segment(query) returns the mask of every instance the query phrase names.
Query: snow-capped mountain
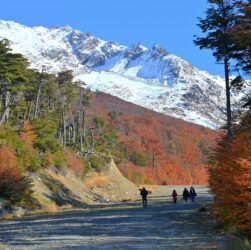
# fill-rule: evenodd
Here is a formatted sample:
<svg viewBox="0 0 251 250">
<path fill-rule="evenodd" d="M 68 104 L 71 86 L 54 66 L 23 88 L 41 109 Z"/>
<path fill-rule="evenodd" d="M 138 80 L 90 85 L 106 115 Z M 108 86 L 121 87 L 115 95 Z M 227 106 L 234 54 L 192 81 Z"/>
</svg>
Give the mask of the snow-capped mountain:
<svg viewBox="0 0 251 250">
<path fill-rule="evenodd" d="M 149 49 L 139 43 L 134 44 L 128 47 L 109 41 L 104 41 L 96 37 L 89 33 L 83 33 L 68 26 L 64 27 L 44 28 L 46 27 L 27 27 L 11 21 L 0 21 L 0 39 L 5 38 L 10 39 L 12 51 L 23 54 L 29 60 L 31 67 L 40 70 L 43 66 L 48 72 L 55 73 L 64 70 L 69 69 L 73 70 L 76 80 L 80 80 L 85 82 L 86 86 L 96 91 L 101 91 L 118 97 L 122 99 L 150 109 L 195 123 L 214 128 L 220 125 L 223 121 L 224 116 L 225 98 L 224 82 L 222 78 L 210 75 L 206 72 L 199 70 L 183 59 L 169 53 L 163 48 L 157 44 Z M 234 95 L 233 100 L 238 99 Z"/>
</svg>

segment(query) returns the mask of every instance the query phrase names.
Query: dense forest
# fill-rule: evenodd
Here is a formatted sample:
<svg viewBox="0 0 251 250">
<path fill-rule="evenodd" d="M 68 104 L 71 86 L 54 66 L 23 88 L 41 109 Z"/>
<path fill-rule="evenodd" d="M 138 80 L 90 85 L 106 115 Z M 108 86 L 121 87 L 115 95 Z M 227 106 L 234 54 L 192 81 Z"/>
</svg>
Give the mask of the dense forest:
<svg viewBox="0 0 251 250">
<path fill-rule="evenodd" d="M 207 183 L 207 163 L 209 154 L 211 149 L 214 145 L 216 140 L 219 136 L 219 132 L 175 118 L 157 113 L 127 102 L 121 100 L 115 97 L 102 93 L 96 93 L 92 98 L 89 110 L 89 114 L 94 116 L 98 114 L 105 121 L 117 132 L 123 154 L 123 161 L 115 159 L 119 168 L 124 175 L 135 183 L 156 184 L 203 184 Z"/>
</svg>

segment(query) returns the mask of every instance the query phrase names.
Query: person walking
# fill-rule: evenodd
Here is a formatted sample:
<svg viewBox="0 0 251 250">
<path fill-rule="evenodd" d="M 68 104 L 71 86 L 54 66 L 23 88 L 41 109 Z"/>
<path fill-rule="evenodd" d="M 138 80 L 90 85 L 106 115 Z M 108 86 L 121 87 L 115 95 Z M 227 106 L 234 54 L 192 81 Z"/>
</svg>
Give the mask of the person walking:
<svg viewBox="0 0 251 250">
<path fill-rule="evenodd" d="M 187 201 L 190 197 L 190 196 L 189 192 L 187 188 L 184 188 L 183 195 L 182 195 L 184 200 L 185 200 L 186 203 Z"/>
<path fill-rule="evenodd" d="M 191 201 L 194 202 L 195 198 L 197 195 L 197 194 L 193 186 L 191 186 L 190 190 L 189 194 L 190 192 Z"/>
<path fill-rule="evenodd" d="M 140 194 L 142 197 L 142 199 L 143 207 L 147 207 L 147 196 L 149 193 L 145 188 L 144 186 L 141 190 Z"/>
<path fill-rule="evenodd" d="M 176 204 L 177 202 L 177 195 L 178 197 L 176 190 L 173 190 L 172 195 L 173 199 L 173 203 Z"/>
</svg>

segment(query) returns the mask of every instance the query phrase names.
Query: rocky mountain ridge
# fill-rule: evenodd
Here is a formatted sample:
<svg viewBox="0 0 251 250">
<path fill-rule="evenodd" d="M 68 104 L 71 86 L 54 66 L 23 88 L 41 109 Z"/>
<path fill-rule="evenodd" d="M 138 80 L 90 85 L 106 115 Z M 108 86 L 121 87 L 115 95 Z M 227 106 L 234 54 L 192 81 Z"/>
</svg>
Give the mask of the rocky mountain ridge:
<svg viewBox="0 0 251 250">
<path fill-rule="evenodd" d="M 47 72 L 56 73 L 60 71 L 70 69 L 74 71 L 75 79 L 85 82 L 85 86 L 95 91 L 99 91 L 116 96 L 124 100 L 131 102 L 149 109 L 191 122 L 215 129 L 224 123 L 225 97 L 224 82 L 221 77 L 211 75 L 194 67 L 187 61 L 175 55 L 171 54 L 159 45 L 155 44 L 150 50 L 140 43 L 136 43 L 128 47 L 111 41 L 104 41 L 96 37 L 89 33 L 83 33 L 68 26 L 62 27 L 47 28 L 43 27 L 28 27 L 12 21 L 0 21 L 0 39 L 5 38 L 10 39 L 12 51 L 23 54 L 29 60 L 31 67 L 40 70 L 44 68 Z M 236 95 L 232 97 L 234 104 L 238 102 L 240 96 Z"/>
</svg>

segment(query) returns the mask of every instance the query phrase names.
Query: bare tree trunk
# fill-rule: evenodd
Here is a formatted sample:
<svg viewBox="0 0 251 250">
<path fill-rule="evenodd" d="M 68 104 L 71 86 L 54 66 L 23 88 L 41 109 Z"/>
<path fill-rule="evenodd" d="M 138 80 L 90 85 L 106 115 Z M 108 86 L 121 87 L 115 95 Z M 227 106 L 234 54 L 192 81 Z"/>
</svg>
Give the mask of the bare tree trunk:
<svg viewBox="0 0 251 250">
<path fill-rule="evenodd" d="M 36 102 L 34 114 L 34 118 L 35 117 L 37 116 L 39 104 L 41 92 L 42 86 L 43 75 L 43 71 L 42 71 L 40 76 L 40 80 L 39 80 L 37 93 Z"/>
<path fill-rule="evenodd" d="M 83 136 L 80 132 L 80 152 L 83 153 L 84 152 L 83 141 Z"/>
<path fill-rule="evenodd" d="M 72 127 L 72 142 L 75 143 L 76 141 L 76 130 L 75 125 L 73 120 Z"/>
<path fill-rule="evenodd" d="M 91 139 L 92 141 L 90 147 L 90 151 L 93 152 L 94 151 L 95 141 L 94 134 L 94 130 L 92 129 L 90 129 L 91 133 Z"/>
<path fill-rule="evenodd" d="M 61 145 L 63 145 L 64 141 L 63 134 L 63 116 L 61 113 L 60 118 L 60 119 L 58 123 L 58 138 Z"/>
<path fill-rule="evenodd" d="M 87 123 L 86 125 L 87 121 L 86 123 L 87 119 L 86 120 L 87 115 L 87 110 L 84 109 L 82 113 L 82 122 L 83 134 L 85 137 L 86 131 L 86 127 Z"/>
<path fill-rule="evenodd" d="M 76 113 L 77 113 L 76 118 L 76 134 L 77 140 L 80 144 L 81 151 L 82 153 L 82 138 L 81 140 L 82 135 L 81 122 L 82 114 L 81 109 L 82 111 L 82 91 L 81 89 L 79 96 L 79 97 Z"/>
<path fill-rule="evenodd" d="M 66 125 L 65 116 L 65 112 L 63 112 L 62 115 L 62 126 L 63 132 L 62 130 L 63 134 L 63 148 L 67 147 L 66 146 L 66 139 L 67 141 L 66 136 Z"/>
<path fill-rule="evenodd" d="M 229 142 L 231 142 L 233 136 L 232 129 L 232 123 L 231 106 L 230 92 L 229 75 L 229 65 L 227 56 L 225 56 L 224 59 L 224 67 L 225 75 L 226 93 L 226 101 L 227 119 L 227 137 Z"/>
<path fill-rule="evenodd" d="M 70 123 L 67 128 L 68 128 L 68 139 L 67 139 L 69 143 L 71 141 L 72 137 L 72 126 Z M 66 130 L 67 132 L 67 129 Z"/>
<path fill-rule="evenodd" d="M 94 131 L 91 127 L 90 131 L 91 137 L 91 143 L 89 143 L 88 139 L 86 134 L 83 135 L 83 137 L 85 141 L 86 147 L 86 151 L 84 157 L 85 159 L 94 152 L 95 140 L 94 135 Z"/>
<path fill-rule="evenodd" d="M 1 116 L 0 123 L 0 125 L 2 125 L 6 122 L 8 121 L 9 117 L 10 109 L 11 99 L 11 95 L 10 91 L 6 91 L 4 106 L 3 112 Z"/>
<path fill-rule="evenodd" d="M 69 115 L 68 130 L 68 141 L 72 143 L 75 143 L 75 121 L 73 116 L 71 110 L 69 110 L 68 115 Z"/>
</svg>

